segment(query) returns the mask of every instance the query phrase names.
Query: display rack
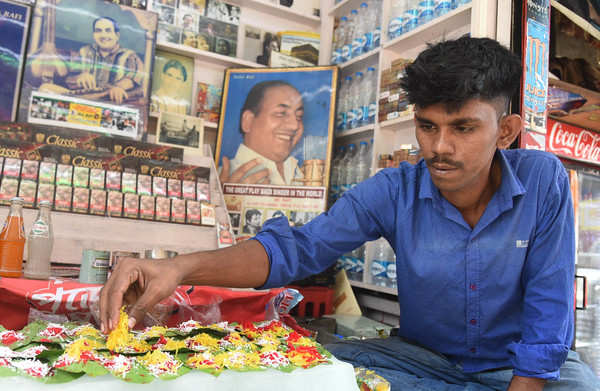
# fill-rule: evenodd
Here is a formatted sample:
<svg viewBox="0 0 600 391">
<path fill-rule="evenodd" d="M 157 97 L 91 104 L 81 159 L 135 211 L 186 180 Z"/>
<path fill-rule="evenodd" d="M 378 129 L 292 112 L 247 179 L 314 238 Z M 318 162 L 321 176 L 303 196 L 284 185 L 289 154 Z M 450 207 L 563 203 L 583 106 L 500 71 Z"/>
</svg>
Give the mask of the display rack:
<svg viewBox="0 0 600 391">
<path fill-rule="evenodd" d="M 217 238 L 215 226 L 203 226 L 121 218 L 52 211 L 52 222 L 54 234 L 54 246 L 51 259 L 56 262 L 80 264 L 83 249 L 112 250 L 142 252 L 146 249 L 159 248 L 185 253 L 217 248 Z M 217 221 L 229 222 L 229 218 L 212 156 L 208 145 L 205 145 L 205 156 L 197 156 L 192 159 L 191 163 L 195 165 L 210 168 L 210 181 L 211 201 L 215 206 Z M 37 214 L 37 210 L 24 208 L 23 213 L 25 231 L 29 231 Z M 7 216 L 9 206 L 0 206 L 0 215 Z M 25 246 L 24 258 L 27 259 L 27 246 Z"/>
<path fill-rule="evenodd" d="M 381 71 L 391 66 L 391 62 L 399 58 L 414 59 L 427 45 L 445 39 L 457 38 L 466 34 L 473 36 L 496 38 L 498 29 L 496 16 L 499 9 L 508 7 L 505 0 L 474 0 L 411 31 L 391 40 L 387 39 L 387 27 L 392 0 L 382 0 L 382 18 L 381 47 L 341 64 L 340 81 L 344 77 L 371 66 L 376 67 L 378 74 L 377 97 L 380 91 Z M 414 132 L 413 112 L 408 112 L 400 117 L 369 125 L 340 132 L 335 134 L 336 146 L 373 140 L 373 155 L 371 175 L 375 174 L 377 165 L 377 157 L 383 154 L 390 154 L 404 144 L 417 144 Z M 329 31 L 322 31 L 322 41 L 332 41 L 334 19 L 349 14 L 352 9 L 358 9 L 362 0 L 345 0 L 337 4 L 332 0 L 322 2 L 322 26 L 331 26 Z M 369 269 L 373 254 L 373 242 L 367 243 L 365 269 L 363 281 L 350 281 L 352 286 L 364 290 L 394 295 L 398 294 L 396 289 L 370 284 Z M 382 311 L 370 298 L 362 301 L 362 304 L 378 311 Z M 331 52 L 323 53 L 324 58 L 329 59 Z"/>
</svg>

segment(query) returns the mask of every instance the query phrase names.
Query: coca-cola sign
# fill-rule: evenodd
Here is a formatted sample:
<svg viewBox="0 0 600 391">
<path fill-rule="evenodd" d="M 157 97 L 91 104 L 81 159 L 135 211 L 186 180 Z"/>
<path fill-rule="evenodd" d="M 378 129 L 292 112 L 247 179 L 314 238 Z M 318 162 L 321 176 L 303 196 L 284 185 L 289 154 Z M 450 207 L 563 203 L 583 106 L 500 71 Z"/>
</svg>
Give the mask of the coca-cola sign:
<svg viewBox="0 0 600 391">
<path fill-rule="evenodd" d="M 547 125 L 549 130 L 547 133 L 546 147 L 547 151 L 571 159 L 588 162 L 595 164 L 600 164 L 600 133 L 598 133 L 571 125 L 556 121 L 548 117 Z"/>
</svg>

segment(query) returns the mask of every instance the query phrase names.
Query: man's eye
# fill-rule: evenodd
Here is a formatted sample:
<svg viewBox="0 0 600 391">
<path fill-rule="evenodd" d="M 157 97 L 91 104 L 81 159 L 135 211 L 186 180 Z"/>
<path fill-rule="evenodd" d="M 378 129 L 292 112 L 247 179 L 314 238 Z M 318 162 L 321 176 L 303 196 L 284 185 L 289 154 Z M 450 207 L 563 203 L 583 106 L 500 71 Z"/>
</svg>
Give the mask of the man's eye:
<svg viewBox="0 0 600 391">
<path fill-rule="evenodd" d="M 459 126 L 455 128 L 457 132 L 462 133 L 468 133 L 473 131 L 474 129 L 474 127 L 472 126 Z"/>
<path fill-rule="evenodd" d="M 434 130 L 435 129 L 434 125 L 430 124 L 420 124 L 416 127 L 418 127 L 418 129 L 424 132 L 430 132 Z"/>
</svg>

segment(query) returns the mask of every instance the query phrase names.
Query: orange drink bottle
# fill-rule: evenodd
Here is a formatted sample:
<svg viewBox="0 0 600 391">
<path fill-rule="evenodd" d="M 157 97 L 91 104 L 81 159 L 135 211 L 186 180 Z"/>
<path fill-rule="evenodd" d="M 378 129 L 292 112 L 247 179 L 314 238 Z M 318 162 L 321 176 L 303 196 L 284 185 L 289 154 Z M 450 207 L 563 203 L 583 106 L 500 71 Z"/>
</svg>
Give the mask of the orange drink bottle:
<svg viewBox="0 0 600 391">
<path fill-rule="evenodd" d="M 0 276 L 5 277 L 13 277 L 17 278 L 22 276 L 22 272 L 23 254 L 25 242 L 25 236 L 22 213 L 23 198 L 18 197 L 13 197 L 11 201 L 10 211 L 8 216 L 0 233 Z"/>
</svg>

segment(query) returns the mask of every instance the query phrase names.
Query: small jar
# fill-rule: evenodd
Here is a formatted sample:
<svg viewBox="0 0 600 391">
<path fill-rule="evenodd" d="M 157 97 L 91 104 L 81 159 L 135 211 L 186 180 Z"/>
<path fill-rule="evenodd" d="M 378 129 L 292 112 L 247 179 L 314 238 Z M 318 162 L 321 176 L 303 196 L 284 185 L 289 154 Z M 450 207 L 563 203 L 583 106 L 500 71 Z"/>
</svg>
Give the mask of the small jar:
<svg viewBox="0 0 600 391">
<path fill-rule="evenodd" d="M 105 251 L 89 249 L 85 249 L 83 252 L 79 277 L 79 282 L 89 284 L 103 284 L 106 282 L 108 274 L 110 262 L 110 251 Z"/>
</svg>

